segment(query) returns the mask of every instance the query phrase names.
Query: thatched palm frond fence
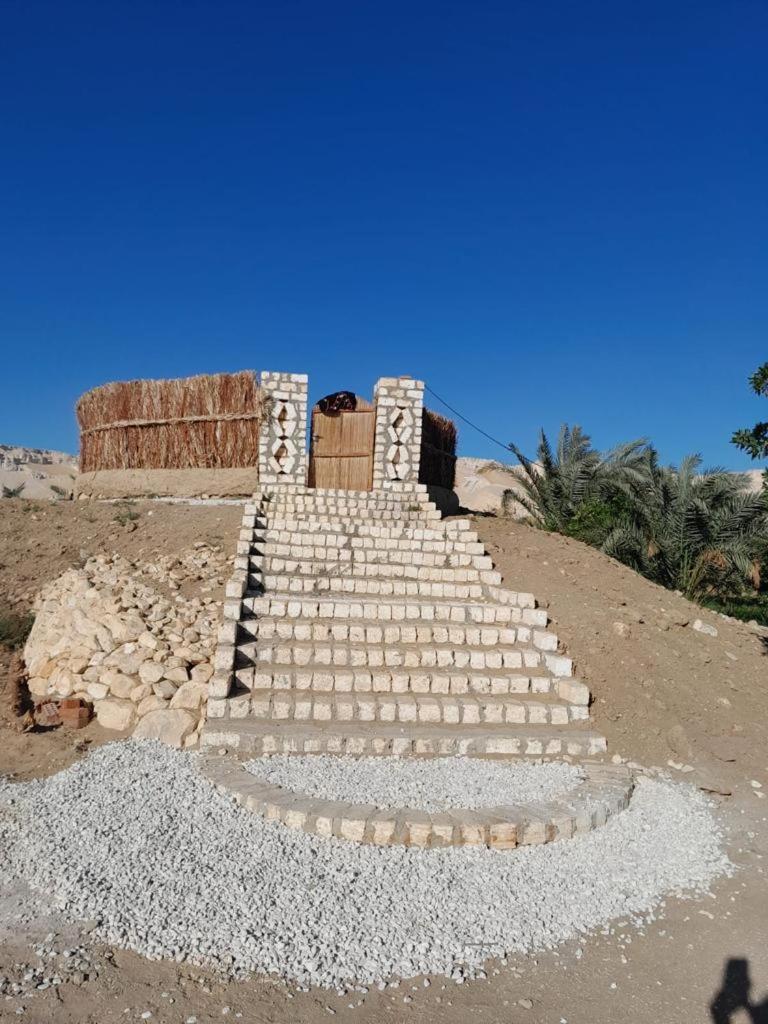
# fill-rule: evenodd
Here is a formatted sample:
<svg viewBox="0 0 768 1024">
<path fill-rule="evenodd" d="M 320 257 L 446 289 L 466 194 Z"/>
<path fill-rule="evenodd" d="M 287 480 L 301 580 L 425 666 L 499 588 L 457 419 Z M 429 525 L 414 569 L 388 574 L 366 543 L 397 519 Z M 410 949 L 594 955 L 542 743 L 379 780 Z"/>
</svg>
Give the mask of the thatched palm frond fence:
<svg viewBox="0 0 768 1024">
<path fill-rule="evenodd" d="M 422 416 L 422 432 L 419 481 L 425 484 L 442 487 L 451 490 L 454 485 L 456 460 L 457 430 L 454 422 L 431 410 L 424 408 Z"/>
<path fill-rule="evenodd" d="M 80 431 L 80 471 L 136 469 L 170 469 L 256 467 L 258 463 L 259 436 L 264 402 L 254 371 L 242 371 L 237 373 L 208 375 L 166 380 L 139 380 L 106 384 L 83 394 L 77 403 L 76 413 Z"/>
</svg>

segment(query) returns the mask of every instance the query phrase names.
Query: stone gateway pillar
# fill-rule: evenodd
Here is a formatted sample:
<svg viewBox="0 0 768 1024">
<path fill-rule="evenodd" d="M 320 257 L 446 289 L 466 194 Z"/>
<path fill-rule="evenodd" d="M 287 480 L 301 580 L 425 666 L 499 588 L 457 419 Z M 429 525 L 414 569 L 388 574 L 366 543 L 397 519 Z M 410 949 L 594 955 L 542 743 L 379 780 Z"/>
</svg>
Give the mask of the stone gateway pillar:
<svg viewBox="0 0 768 1024">
<path fill-rule="evenodd" d="M 259 487 L 283 484 L 305 486 L 307 482 L 307 401 L 308 375 L 262 371 L 261 376 L 261 386 L 266 406 L 259 442 Z"/>
<path fill-rule="evenodd" d="M 376 411 L 376 420 L 373 474 L 373 490 L 411 490 L 418 484 L 421 442 L 424 383 L 407 376 L 397 378 L 387 377 L 379 379 L 374 390 L 374 403 Z"/>
</svg>

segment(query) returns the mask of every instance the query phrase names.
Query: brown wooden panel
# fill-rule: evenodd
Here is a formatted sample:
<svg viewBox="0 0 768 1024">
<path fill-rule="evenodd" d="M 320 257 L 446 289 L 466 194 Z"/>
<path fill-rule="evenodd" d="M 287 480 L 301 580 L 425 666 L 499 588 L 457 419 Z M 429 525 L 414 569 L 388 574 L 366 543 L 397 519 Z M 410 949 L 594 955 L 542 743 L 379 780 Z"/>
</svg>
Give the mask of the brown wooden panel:
<svg viewBox="0 0 768 1024">
<path fill-rule="evenodd" d="M 312 487 L 357 490 L 370 490 L 372 486 L 373 458 L 375 430 L 375 412 L 368 403 L 358 398 L 358 407 L 354 410 L 346 410 L 336 413 L 323 413 L 316 405 L 312 413 L 309 483 Z"/>
</svg>

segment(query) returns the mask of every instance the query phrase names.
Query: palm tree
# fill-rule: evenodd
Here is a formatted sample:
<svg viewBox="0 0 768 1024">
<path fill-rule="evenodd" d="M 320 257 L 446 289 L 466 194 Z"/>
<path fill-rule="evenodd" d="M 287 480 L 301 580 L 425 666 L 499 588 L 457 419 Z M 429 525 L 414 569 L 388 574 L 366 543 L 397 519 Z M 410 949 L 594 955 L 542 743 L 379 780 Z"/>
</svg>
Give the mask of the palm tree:
<svg viewBox="0 0 768 1024">
<path fill-rule="evenodd" d="M 520 479 L 521 492 L 512 496 L 525 510 L 531 523 L 547 530 L 568 533 L 586 509 L 593 512 L 600 507 L 608 509 L 609 505 L 639 486 L 647 475 L 647 442 L 642 439 L 623 444 L 603 454 L 593 448 L 589 436 L 577 425 L 564 424 L 560 429 L 557 445 L 554 452 L 545 433 L 541 431 L 536 461 L 529 459 L 512 443 L 510 448 L 522 466 L 523 474 Z"/>
<path fill-rule="evenodd" d="M 755 582 L 756 562 L 768 532 L 768 501 L 763 493 L 748 493 L 746 476 L 715 469 L 702 472 L 700 455 L 689 455 L 677 468 L 659 466 L 657 453 L 651 449 L 647 454 L 647 479 L 636 487 L 629 515 L 611 531 L 602 546 L 604 552 L 631 566 L 665 587 L 679 590 L 692 599 L 738 592 L 747 584 Z"/>
</svg>

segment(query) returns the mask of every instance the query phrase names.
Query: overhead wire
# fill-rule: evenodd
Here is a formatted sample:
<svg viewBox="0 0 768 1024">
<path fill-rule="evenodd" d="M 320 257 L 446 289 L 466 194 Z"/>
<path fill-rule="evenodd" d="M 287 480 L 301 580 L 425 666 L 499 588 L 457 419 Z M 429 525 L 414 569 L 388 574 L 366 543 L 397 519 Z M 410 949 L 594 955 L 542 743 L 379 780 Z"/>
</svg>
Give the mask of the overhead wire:
<svg viewBox="0 0 768 1024">
<path fill-rule="evenodd" d="M 427 385 L 425 383 L 425 390 L 452 412 L 456 416 L 479 433 L 509 453 L 514 451 L 510 444 L 502 442 L 470 420 Z"/>
</svg>

